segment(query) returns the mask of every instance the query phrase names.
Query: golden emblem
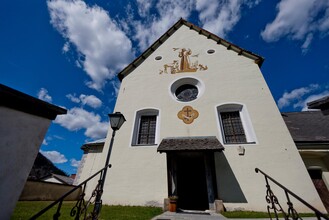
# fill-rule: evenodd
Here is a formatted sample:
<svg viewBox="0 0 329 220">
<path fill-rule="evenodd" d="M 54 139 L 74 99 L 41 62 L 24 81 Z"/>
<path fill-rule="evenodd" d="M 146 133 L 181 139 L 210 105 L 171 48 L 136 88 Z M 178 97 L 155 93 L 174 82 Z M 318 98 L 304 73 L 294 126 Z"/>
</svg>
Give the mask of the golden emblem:
<svg viewBox="0 0 329 220">
<path fill-rule="evenodd" d="M 191 106 L 186 106 L 180 111 L 179 111 L 177 115 L 179 119 L 184 120 L 182 121 L 186 124 L 191 124 L 199 115 L 198 111 L 193 109 Z"/>
<path fill-rule="evenodd" d="M 164 70 L 160 70 L 160 74 L 169 72 L 172 74 L 183 72 L 195 72 L 198 70 L 202 71 L 208 69 L 208 67 L 198 63 L 198 60 L 191 62 L 190 57 L 198 57 L 199 54 L 193 55 L 191 49 L 181 48 L 173 48 L 174 51 L 181 49 L 178 53 L 178 57 L 180 58 L 180 62 L 179 60 L 173 60 L 173 62 L 164 65 Z"/>
</svg>

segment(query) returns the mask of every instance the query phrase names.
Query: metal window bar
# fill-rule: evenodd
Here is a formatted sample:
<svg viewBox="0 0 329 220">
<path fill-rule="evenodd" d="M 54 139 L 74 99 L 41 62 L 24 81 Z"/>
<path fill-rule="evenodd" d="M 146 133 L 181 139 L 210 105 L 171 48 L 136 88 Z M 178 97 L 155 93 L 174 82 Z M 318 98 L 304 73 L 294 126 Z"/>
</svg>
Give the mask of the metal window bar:
<svg viewBox="0 0 329 220">
<path fill-rule="evenodd" d="M 255 170 L 256 173 L 260 173 L 264 176 L 266 184 L 266 195 L 265 197 L 267 204 L 268 202 L 267 209 L 270 219 L 272 219 L 271 212 L 272 211 L 275 216 L 276 219 L 279 219 L 278 213 L 281 212 L 285 220 L 291 219 L 295 220 L 302 219 L 297 212 L 294 207 L 293 204 L 290 199 L 290 196 L 294 197 L 297 200 L 313 211 L 317 218 L 318 219 L 320 220 L 321 218 L 329 220 L 329 217 L 318 210 L 304 200 L 288 189 L 271 177 L 259 169 L 257 167 Z M 288 208 L 287 212 L 283 210 L 282 206 L 280 204 L 278 199 L 273 192 L 269 183 L 269 180 L 278 186 L 283 190 L 284 190 L 286 196 Z"/>
<path fill-rule="evenodd" d="M 150 116 L 141 116 L 140 123 L 138 138 L 138 144 L 154 144 L 155 142 L 156 121 L 156 116 L 154 115 Z"/>
<path fill-rule="evenodd" d="M 62 205 L 63 202 L 66 197 L 77 190 L 82 187 L 82 191 L 80 195 L 79 194 L 79 199 L 76 203 L 74 207 L 72 208 L 70 213 L 71 217 L 75 217 L 75 220 L 79 220 L 82 215 L 84 219 L 88 218 L 87 214 L 87 210 L 90 204 L 92 204 L 92 200 L 96 195 L 100 185 L 101 178 L 105 169 L 110 168 L 111 168 L 111 164 L 109 164 L 78 185 L 71 190 L 66 193 L 58 199 L 46 207 L 30 218 L 30 220 L 34 220 L 41 216 L 46 212 L 57 204 L 58 204 L 58 206 L 56 212 L 53 216 L 53 220 L 58 220 L 61 214 L 60 213 Z M 85 194 L 85 190 L 88 182 L 99 174 L 100 174 L 100 178 L 91 196 L 87 202 L 85 202 L 84 198 Z M 89 213 L 92 217 L 95 213 Z"/>
<path fill-rule="evenodd" d="M 245 143 L 247 142 L 243 126 L 241 120 L 239 111 L 235 111 L 233 112 L 221 112 L 221 119 L 226 143 Z"/>
</svg>

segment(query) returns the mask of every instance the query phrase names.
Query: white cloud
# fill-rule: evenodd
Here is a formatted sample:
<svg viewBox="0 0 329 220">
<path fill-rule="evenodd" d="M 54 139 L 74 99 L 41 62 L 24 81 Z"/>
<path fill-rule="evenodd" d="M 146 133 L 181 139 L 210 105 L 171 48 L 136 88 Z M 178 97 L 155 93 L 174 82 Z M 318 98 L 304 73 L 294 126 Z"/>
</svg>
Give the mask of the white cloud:
<svg viewBox="0 0 329 220">
<path fill-rule="evenodd" d="M 324 15 L 323 18 L 322 17 L 319 21 L 319 31 L 324 34 L 327 35 L 329 31 L 329 9 L 328 4 Z"/>
<path fill-rule="evenodd" d="M 112 95 L 116 97 L 117 97 L 119 92 L 120 86 L 120 81 L 118 80 L 113 80 L 112 82 L 111 80 L 112 86 L 114 89 L 114 93 Z"/>
<path fill-rule="evenodd" d="M 82 105 L 87 105 L 94 108 L 98 108 L 102 105 L 102 101 L 100 99 L 93 95 L 88 95 L 82 94 L 78 97 L 76 97 L 76 94 L 69 94 L 65 96 L 73 102 L 76 103 L 82 103 Z M 116 90 L 115 86 L 114 89 Z"/>
<path fill-rule="evenodd" d="M 70 165 L 74 167 L 79 167 L 80 161 L 79 159 L 79 161 L 73 158 L 73 159 L 70 160 Z"/>
<path fill-rule="evenodd" d="M 57 151 L 44 151 L 40 150 L 40 153 L 50 160 L 51 162 L 56 163 L 64 163 L 68 161 L 65 156 L 66 155 L 64 155 Z"/>
<path fill-rule="evenodd" d="M 236 24 L 240 20 L 241 14 L 241 7 L 244 1 L 234 0 L 225 1 L 223 0 L 219 1 L 215 0 L 208 1 L 202 0 L 196 0 L 196 9 L 199 13 L 199 19 L 203 24 L 203 28 L 209 31 L 222 37 L 225 37 L 228 32 L 231 31 Z"/>
<path fill-rule="evenodd" d="M 82 66 L 91 79 L 87 84 L 89 87 L 100 91 L 108 80 L 114 79 L 116 71 L 120 70 L 130 62 L 134 56 L 134 53 L 132 49 L 132 43 L 122 30 L 121 31 L 115 21 L 111 19 L 110 15 L 104 10 L 96 5 L 90 7 L 84 2 L 80 0 L 71 1 L 63 0 L 48 0 L 47 3 L 51 19 L 51 23 L 62 35 L 69 43 L 75 46 L 80 57 L 78 59 L 78 64 Z"/>
<path fill-rule="evenodd" d="M 262 0 L 250 0 L 252 1 L 247 0 L 246 2 L 245 0 L 245 4 L 250 8 L 257 6 Z"/>
<path fill-rule="evenodd" d="M 53 135 L 54 138 L 61 140 L 66 140 L 62 137 L 57 135 Z"/>
<path fill-rule="evenodd" d="M 48 90 L 44 88 L 41 88 L 39 92 L 38 93 L 38 98 L 44 101 L 48 102 L 52 102 L 52 97 L 48 94 Z"/>
<path fill-rule="evenodd" d="M 312 84 L 308 86 L 296 89 L 295 89 L 290 92 L 285 92 L 282 97 L 278 100 L 278 107 L 281 109 L 285 107 L 289 106 L 293 103 L 297 101 L 298 102 L 302 100 L 303 96 L 319 88 L 319 85 L 317 84 Z"/>
<path fill-rule="evenodd" d="M 282 97 L 278 100 L 278 107 L 281 109 L 285 107 L 289 107 L 290 106 L 297 110 L 301 110 L 304 111 L 308 110 L 307 103 L 308 103 L 315 100 L 329 95 L 329 93 L 328 86 L 322 86 L 318 84 L 311 84 L 308 86 L 295 89 L 290 92 L 285 92 Z"/>
<path fill-rule="evenodd" d="M 306 38 L 305 41 L 301 47 L 303 54 L 306 54 L 308 52 L 309 48 L 310 45 L 313 39 L 313 34 L 311 33 L 309 33 Z"/>
<path fill-rule="evenodd" d="M 313 38 L 314 33 L 328 34 L 329 28 L 329 1 L 325 0 L 281 0 L 276 7 L 278 12 L 275 19 L 270 23 L 267 24 L 261 35 L 264 40 L 268 42 L 273 42 L 278 40 L 284 37 L 288 37 L 294 40 L 298 40 L 303 42 L 302 47 L 303 53 L 309 46 Z"/>
<path fill-rule="evenodd" d="M 151 1 L 153 0 L 137 0 L 138 10 L 139 15 L 143 17 L 146 17 L 147 15 L 148 14 L 153 2 Z"/>
<path fill-rule="evenodd" d="M 63 53 L 67 53 L 70 49 L 70 45 L 69 42 L 65 42 L 64 46 L 63 46 L 62 51 Z"/>
<path fill-rule="evenodd" d="M 102 101 L 95 96 L 93 95 L 87 95 L 81 94 L 79 98 L 80 98 L 81 102 L 85 105 L 89 105 L 90 107 L 97 108 L 101 106 L 102 105 Z"/>
<path fill-rule="evenodd" d="M 159 16 L 155 16 L 155 14 L 150 14 L 141 20 L 132 20 L 128 21 L 133 29 L 135 30 L 135 34 L 134 39 L 138 41 L 138 45 L 141 50 L 145 50 L 149 46 L 158 38 L 163 34 L 181 17 L 186 18 L 190 15 L 192 8 L 193 4 L 193 0 L 184 1 L 174 0 L 160 0 L 154 5 L 152 9 L 156 11 Z M 138 10 L 143 11 L 146 3 L 143 1 L 138 2 Z M 148 7 L 147 11 L 151 10 Z M 146 6 L 150 7 L 151 5 Z"/>
<path fill-rule="evenodd" d="M 81 129 L 85 129 L 85 130 L 84 134 L 88 137 L 94 139 L 101 138 L 105 137 L 107 132 L 108 126 L 108 122 L 102 122 L 101 119 L 100 115 L 96 114 L 93 112 L 89 112 L 81 108 L 75 108 L 77 107 L 70 109 L 69 109 L 66 115 L 59 115 L 54 122 L 57 123 L 71 131 L 76 131 Z"/>
<path fill-rule="evenodd" d="M 67 94 L 66 97 L 70 100 L 75 103 L 80 103 L 81 101 L 77 96 L 76 98 L 76 94 Z"/>
<path fill-rule="evenodd" d="M 202 24 L 203 24 L 203 28 L 221 37 L 226 37 L 227 33 L 231 31 L 240 19 L 241 17 L 241 10 L 244 5 L 251 8 L 259 4 L 261 0 L 254 1 L 246 0 L 219 0 L 221 1 L 213 0 L 196 0 L 196 9 L 199 13 L 199 18 Z"/>
<path fill-rule="evenodd" d="M 44 139 L 42 143 L 42 145 L 46 145 L 44 146 L 48 145 L 48 143 L 46 139 Z"/>
</svg>

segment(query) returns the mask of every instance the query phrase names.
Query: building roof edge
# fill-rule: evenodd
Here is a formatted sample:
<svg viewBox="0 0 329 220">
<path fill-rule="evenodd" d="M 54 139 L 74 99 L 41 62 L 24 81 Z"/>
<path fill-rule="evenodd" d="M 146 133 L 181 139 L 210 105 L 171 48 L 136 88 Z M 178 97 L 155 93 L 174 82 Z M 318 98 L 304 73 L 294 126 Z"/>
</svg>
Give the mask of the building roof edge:
<svg viewBox="0 0 329 220">
<path fill-rule="evenodd" d="M 66 114 L 67 110 L 63 108 L 54 105 L 41 100 L 21 92 L 6 86 L 0 83 L 0 106 L 3 106 L 30 114 L 53 120 L 55 119 L 57 115 Z"/>
</svg>

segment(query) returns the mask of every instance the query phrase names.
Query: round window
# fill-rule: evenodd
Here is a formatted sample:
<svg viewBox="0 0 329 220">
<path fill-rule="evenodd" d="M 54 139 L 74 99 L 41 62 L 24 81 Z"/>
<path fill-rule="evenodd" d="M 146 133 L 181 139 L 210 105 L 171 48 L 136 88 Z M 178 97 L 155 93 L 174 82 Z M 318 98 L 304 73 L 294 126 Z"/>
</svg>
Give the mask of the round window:
<svg viewBox="0 0 329 220">
<path fill-rule="evenodd" d="M 199 92 L 197 87 L 193 85 L 189 84 L 185 84 L 178 87 L 175 92 L 175 96 L 177 97 L 177 100 L 184 102 L 188 102 L 196 99 L 198 95 Z"/>
<path fill-rule="evenodd" d="M 204 83 L 199 80 L 199 79 L 192 77 L 183 77 L 179 79 L 178 79 L 171 84 L 169 91 L 173 99 L 179 102 L 190 102 L 195 100 L 201 97 L 204 91 L 205 87 L 204 88 Z"/>
</svg>

